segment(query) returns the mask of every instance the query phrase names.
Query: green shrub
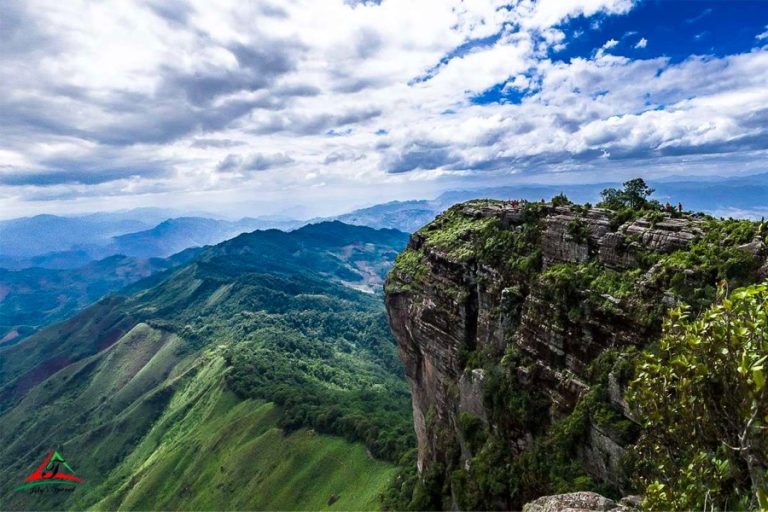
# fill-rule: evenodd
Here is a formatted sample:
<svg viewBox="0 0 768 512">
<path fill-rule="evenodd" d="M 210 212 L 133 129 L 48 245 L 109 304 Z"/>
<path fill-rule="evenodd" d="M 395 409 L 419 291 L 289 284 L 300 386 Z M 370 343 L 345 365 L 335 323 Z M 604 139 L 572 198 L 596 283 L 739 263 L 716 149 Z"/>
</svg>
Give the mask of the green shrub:
<svg viewBox="0 0 768 512">
<path fill-rule="evenodd" d="M 768 416 L 768 399 L 765 364 L 768 359 L 768 286 L 762 285 L 737 290 L 728 298 L 722 288 L 718 303 L 693 320 L 685 308 L 673 311 L 665 326 L 663 338 L 644 354 L 638 363 L 637 377 L 631 383 L 628 396 L 643 424 L 642 434 L 634 450 L 637 462 L 637 482 L 645 491 L 645 506 L 651 510 L 700 509 L 708 505 L 714 509 L 732 509 L 746 504 L 751 508 L 768 509 L 768 438 L 765 433 Z"/>
<path fill-rule="evenodd" d="M 587 242 L 589 237 L 589 231 L 588 227 L 581 218 L 575 218 L 569 222 L 567 228 L 567 232 L 576 243 L 582 244 Z"/>
<path fill-rule="evenodd" d="M 481 419 L 469 412 L 461 412 L 458 417 L 458 426 L 463 438 L 467 444 L 470 451 L 475 452 L 484 442 L 486 438 L 485 428 Z"/>
<path fill-rule="evenodd" d="M 564 193 L 560 193 L 556 195 L 551 199 L 551 204 L 556 207 L 565 206 L 571 205 L 572 203 L 567 197 Z"/>
</svg>

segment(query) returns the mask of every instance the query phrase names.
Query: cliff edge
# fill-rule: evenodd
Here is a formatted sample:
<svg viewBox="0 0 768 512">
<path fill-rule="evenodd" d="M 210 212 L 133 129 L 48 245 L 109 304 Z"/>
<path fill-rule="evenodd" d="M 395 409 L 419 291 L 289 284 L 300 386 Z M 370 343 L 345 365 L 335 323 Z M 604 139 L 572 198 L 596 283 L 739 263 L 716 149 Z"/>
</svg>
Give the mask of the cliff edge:
<svg viewBox="0 0 768 512">
<path fill-rule="evenodd" d="M 456 205 L 414 234 L 386 280 L 386 306 L 412 392 L 415 429 L 418 440 L 419 493 L 432 508 L 515 509 L 543 495 L 580 491 L 597 491 L 614 498 L 633 493 L 625 447 L 635 440 L 639 428 L 623 396 L 632 368 L 630 362 L 635 351 L 658 338 L 666 310 L 684 301 L 699 310 L 714 301 L 717 282 L 725 280 L 737 287 L 768 276 L 768 253 L 757 222 L 723 221 L 701 215 L 630 209 L 617 211 L 566 204 L 508 202 L 483 200 Z"/>
</svg>

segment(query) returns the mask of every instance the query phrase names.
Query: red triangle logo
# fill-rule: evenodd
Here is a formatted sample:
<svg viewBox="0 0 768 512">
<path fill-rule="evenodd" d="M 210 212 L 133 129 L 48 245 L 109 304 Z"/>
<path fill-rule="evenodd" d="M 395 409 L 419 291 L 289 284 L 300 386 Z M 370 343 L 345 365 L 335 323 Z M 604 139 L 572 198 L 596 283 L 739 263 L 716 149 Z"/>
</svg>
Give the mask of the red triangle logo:
<svg viewBox="0 0 768 512">
<path fill-rule="evenodd" d="M 58 451 L 52 450 L 38 468 L 26 478 L 24 484 L 18 487 L 17 490 L 41 485 L 55 484 L 74 485 L 85 483 L 84 480 L 74 475 L 74 471 L 67 463 Z"/>
</svg>

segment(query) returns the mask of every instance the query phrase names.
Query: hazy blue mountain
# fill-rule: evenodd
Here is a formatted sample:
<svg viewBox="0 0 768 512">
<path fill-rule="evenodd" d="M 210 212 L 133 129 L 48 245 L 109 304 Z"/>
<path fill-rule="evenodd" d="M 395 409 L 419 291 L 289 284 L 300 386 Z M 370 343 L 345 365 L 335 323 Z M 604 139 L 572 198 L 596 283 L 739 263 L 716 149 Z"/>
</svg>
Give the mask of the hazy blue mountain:
<svg viewBox="0 0 768 512">
<path fill-rule="evenodd" d="M 54 269 L 74 269 L 85 265 L 94 260 L 93 255 L 88 251 L 81 248 L 72 250 L 53 252 L 30 257 L 12 257 L 0 255 L 0 267 L 9 270 L 19 270 L 32 267 L 36 267 Z"/>
<path fill-rule="evenodd" d="M 107 244 L 112 237 L 149 228 L 152 226 L 138 219 L 101 220 L 100 216 L 76 217 L 63 217 L 52 215 L 36 215 L 38 216 L 0 221 L 0 255 L 12 258 L 28 258 L 49 253 L 56 253 L 90 246 Z"/>
<path fill-rule="evenodd" d="M 530 201 L 547 200 L 558 193 L 564 193 L 572 200 L 579 203 L 597 203 L 600 199 L 600 192 L 607 187 L 621 187 L 619 182 L 605 182 L 594 184 L 570 185 L 524 185 L 449 191 L 431 200 L 396 201 L 367 207 L 334 218 L 343 222 L 380 228 L 390 228 L 413 232 L 430 221 L 440 212 L 456 203 L 483 198 L 504 200 L 513 199 L 525 199 Z M 705 212 L 718 216 L 728 216 L 758 218 L 768 215 L 768 173 L 735 178 L 711 177 L 694 181 L 690 180 L 673 179 L 648 183 L 657 190 L 653 197 L 663 202 L 682 203 L 685 209 Z"/>
<path fill-rule="evenodd" d="M 437 208 L 433 201 L 423 200 L 416 200 L 412 201 L 395 201 L 357 210 L 336 217 L 335 219 L 342 222 L 355 225 L 364 225 L 379 228 L 389 228 L 409 232 L 413 232 L 434 218 Z"/>
<path fill-rule="evenodd" d="M 152 207 L 141 207 L 131 209 L 114 211 L 100 212 L 95 212 L 88 214 L 76 216 L 78 218 L 100 222 L 117 222 L 129 220 L 139 220 L 148 226 L 154 226 L 168 219 L 188 215 L 216 218 L 219 217 L 213 214 L 198 212 L 194 213 L 181 211 L 176 209 Z"/>
<path fill-rule="evenodd" d="M 229 221 L 198 217 L 181 217 L 167 220 L 150 229 L 114 237 L 111 243 L 105 250 L 111 253 L 140 257 L 166 257 L 191 247 L 199 247 L 216 244 L 243 233 L 260 229 L 280 227 L 284 229 L 291 229 L 300 225 L 300 221 L 266 221 L 256 218 L 246 218 L 236 221 Z"/>
<path fill-rule="evenodd" d="M 271 228 L 294 229 L 304 222 L 282 218 L 245 218 L 235 221 L 222 220 L 210 217 L 167 217 L 175 211 L 157 208 L 141 208 L 119 212 L 104 212 L 75 217 L 47 215 L 0 221 L 0 268 L 15 270 L 33 267 L 56 269 L 75 269 L 94 261 L 118 254 L 144 258 L 155 257 L 167 257 L 188 248 L 214 244 L 248 231 Z"/>
<path fill-rule="evenodd" d="M 77 269 L 49 269 L 36 267 L 13 271 L 0 268 L 0 347 L 18 342 L 42 327 L 69 317 L 81 309 L 108 294 L 159 272 L 187 262 L 203 250 L 199 248 L 185 251 L 166 259 L 155 258 L 143 259 L 119 255 L 114 255 L 99 261 L 91 262 Z"/>
<path fill-rule="evenodd" d="M 669 200 L 675 202 L 679 201 L 683 203 L 686 209 L 706 211 L 719 216 L 729 216 L 748 217 L 758 219 L 763 216 L 768 216 L 768 173 L 728 179 L 712 179 L 708 180 L 657 182 L 652 184 L 656 189 L 656 196 L 662 201 Z"/>
</svg>

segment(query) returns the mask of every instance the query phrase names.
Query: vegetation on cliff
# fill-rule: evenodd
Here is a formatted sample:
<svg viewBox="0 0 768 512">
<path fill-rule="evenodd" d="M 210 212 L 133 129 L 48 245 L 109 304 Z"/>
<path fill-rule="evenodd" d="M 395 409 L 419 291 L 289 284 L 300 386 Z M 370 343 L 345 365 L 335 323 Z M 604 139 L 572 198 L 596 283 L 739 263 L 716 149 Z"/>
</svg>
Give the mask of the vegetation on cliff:
<svg viewBox="0 0 768 512">
<path fill-rule="evenodd" d="M 651 510 L 701 510 L 768 509 L 768 392 L 766 388 L 766 363 L 768 359 L 768 285 L 741 288 L 727 297 L 723 286 L 718 302 L 697 318 L 691 318 L 688 306 L 674 310 L 666 322 L 662 338 L 640 357 L 637 363 L 637 373 L 629 388 L 629 398 L 642 425 L 641 435 L 633 450 L 638 487 L 645 493 L 645 505 Z"/>
<path fill-rule="evenodd" d="M 717 299 L 717 282 L 727 281 L 732 289 L 758 282 L 766 272 L 765 224 L 744 220 L 724 220 L 681 211 L 648 198 L 652 192 L 641 180 L 631 180 L 620 190 L 606 190 L 599 209 L 573 204 L 562 194 L 549 203 L 482 200 L 456 205 L 413 235 L 406 252 L 398 258 L 385 286 L 394 329 L 406 351 L 406 363 L 418 403 L 427 417 L 421 437 L 423 470 L 421 476 L 405 473 L 387 495 L 389 508 L 449 508 L 484 509 L 515 508 L 542 495 L 581 490 L 595 490 L 612 497 L 631 492 L 645 492 L 649 484 L 662 481 L 668 494 L 675 477 L 642 472 L 644 480 L 628 478 L 623 452 L 637 441 L 646 418 L 631 413 L 623 394 L 634 373 L 635 360 L 647 360 L 669 311 L 686 304 L 692 316 L 706 311 Z M 482 396 L 470 395 L 463 383 L 482 380 Z M 669 471 L 683 471 L 682 464 L 694 463 L 683 455 Z M 420 387 L 441 390 L 442 396 L 433 400 Z M 730 486 L 730 502 L 748 488 Z M 642 446 L 663 442 L 640 436 Z M 665 395 L 662 389 L 653 390 L 657 397 Z M 427 363 L 430 374 L 418 368 Z"/>
</svg>

